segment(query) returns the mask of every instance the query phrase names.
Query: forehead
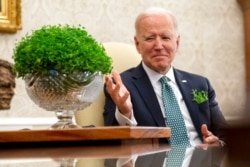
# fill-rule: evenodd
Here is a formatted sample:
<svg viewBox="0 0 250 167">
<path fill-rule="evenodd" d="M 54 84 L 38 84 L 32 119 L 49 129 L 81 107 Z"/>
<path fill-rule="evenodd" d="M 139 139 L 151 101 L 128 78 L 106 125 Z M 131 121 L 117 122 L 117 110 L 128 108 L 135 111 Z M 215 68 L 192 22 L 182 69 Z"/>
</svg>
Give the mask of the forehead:
<svg viewBox="0 0 250 167">
<path fill-rule="evenodd" d="M 146 32 L 157 31 L 161 31 L 166 33 L 173 32 L 175 31 L 175 27 L 174 25 L 173 18 L 171 16 L 167 15 L 157 14 L 153 14 L 155 15 L 146 15 L 141 18 L 138 25 L 138 31 L 142 32 L 140 33 Z"/>
</svg>

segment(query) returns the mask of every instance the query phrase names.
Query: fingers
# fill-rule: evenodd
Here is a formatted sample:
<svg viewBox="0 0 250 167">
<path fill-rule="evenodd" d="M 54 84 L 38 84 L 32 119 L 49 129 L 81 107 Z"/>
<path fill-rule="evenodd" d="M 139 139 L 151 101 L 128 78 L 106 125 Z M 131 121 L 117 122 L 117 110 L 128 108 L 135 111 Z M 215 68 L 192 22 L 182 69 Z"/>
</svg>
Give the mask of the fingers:
<svg viewBox="0 0 250 167">
<path fill-rule="evenodd" d="M 206 124 L 203 124 L 201 128 L 201 131 L 203 135 L 203 143 L 206 144 L 213 144 L 219 142 L 219 138 L 218 137 L 213 135 L 208 129 Z"/>
<path fill-rule="evenodd" d="M 122 81 L 120 76 L 118 72 L 114 70 L 112 71 L 112 75 L 114 79 L 115 83 L 122 83 Z"/>
<path fill-rule="evenodd" d="M 130 94 L 129 92 L 123 84 L 119 73 L 115 71 L 112 71 L 112 78 L 111 76 L 107 76 L 105 77 L 106 89 L 109 94 L 114 102 L 117 106 L 120 112 L 129 118 L 131 115 L 132 108 L 132 104 L 130 98 Z"/>
<path fill-rule="evenodd" d="M 118 83 L 122 83 L 122 81 L 120 75 L 117 71 L 112 71 L 112 76 L 105 76 L 105 82 L 107 82 L 111 81 L 117 84 Z M 113 76 L 113 80 L 112 78 Z"/>
<path fill-rule="evenodd" d="M 201 133 L 202 131 L 203 136 L 207 137 L 211 135 L 211 133 L 212 132 L 208 131 L 207 125 L 205 124 L 203 124 L 201 128 Z"/>
<path fill-rule="evenodd" d="M 129 98 L 130 94 L 126 88 L 123 84 L 122 80 L 121 79 L 120 74 L 116 71 L 112 71 L 112 78 L 111 76 L 107 76 L 105 77 L 106 89 L 107 91 L 110 95 L 116 104 L 122 104 Z"/>
<path fill-rule="evenodd" d="M 106 89 L 111 96 L 111 97 L 113 96 L 114 98 L 114 94 L 116 96 L 120 95 L 120 91 L 122 86 L 122 81 L 119 74 L 117 73 L 119 72 L 113 71 L 112 72 L 112 76 L 105 76 Z M 112 78 L 113 76 L 113 80 Z"/>
<path fill-rule="evenodd" d="M 202 141 L 206 144 L 212 144 L 219 143 L 219 138 L 213 135 L 205 138 L 204 137 L 204 141 Z"/>
</svg>

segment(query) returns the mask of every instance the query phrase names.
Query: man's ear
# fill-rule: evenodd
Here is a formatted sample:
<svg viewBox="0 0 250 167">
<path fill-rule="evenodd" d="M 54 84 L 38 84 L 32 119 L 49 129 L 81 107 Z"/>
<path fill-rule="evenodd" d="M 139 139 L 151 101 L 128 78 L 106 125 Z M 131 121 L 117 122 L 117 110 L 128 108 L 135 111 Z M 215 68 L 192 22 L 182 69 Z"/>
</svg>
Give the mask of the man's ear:
<svg viewBox="0 0 250 167">
<path fill-rule="evenodd" d="M 176 41 L 177 49 L 176 47 L 177 51 L 179 49 L 180 41 L 180 35 L 178 35 Z"/>
<path fill-rule="evenodd" d="M 141 53 L 140 50 L 139 46 L 139 42 L 136 36 L 134 36 L 134 43 L 138 53 L 140 54 Z"/>
</svg>

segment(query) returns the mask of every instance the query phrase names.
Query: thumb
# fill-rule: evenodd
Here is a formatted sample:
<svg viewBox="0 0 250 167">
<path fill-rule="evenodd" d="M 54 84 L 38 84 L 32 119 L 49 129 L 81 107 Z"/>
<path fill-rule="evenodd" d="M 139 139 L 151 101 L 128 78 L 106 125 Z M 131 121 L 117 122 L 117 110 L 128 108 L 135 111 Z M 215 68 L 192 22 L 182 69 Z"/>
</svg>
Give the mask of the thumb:
<svg viewBox="0 0 250 167">
<path fill-rule="evenodd" d="M 211 135 L 210 133 L 211 133 L 208 129 L 206 124 L 203 124 L 201 128 L 201 131 L 204 137 L 207 137 Z"/>
</svg>

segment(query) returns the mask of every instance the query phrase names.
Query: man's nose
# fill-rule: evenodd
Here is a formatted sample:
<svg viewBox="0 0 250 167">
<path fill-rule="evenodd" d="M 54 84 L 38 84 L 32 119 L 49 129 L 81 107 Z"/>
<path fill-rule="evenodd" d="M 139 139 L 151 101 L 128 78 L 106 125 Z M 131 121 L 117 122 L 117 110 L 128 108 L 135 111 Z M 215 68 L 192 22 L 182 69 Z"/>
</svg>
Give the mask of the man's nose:
<svg viewBox="0 0 250 167">
<path fill-rule="evenodd" d="M 158 49 L 162 49 L 163 47 L 163 43 L 161 39 L 162 38 L 156 38 L 155 43 L 155 48 Z"/>
</svg>

